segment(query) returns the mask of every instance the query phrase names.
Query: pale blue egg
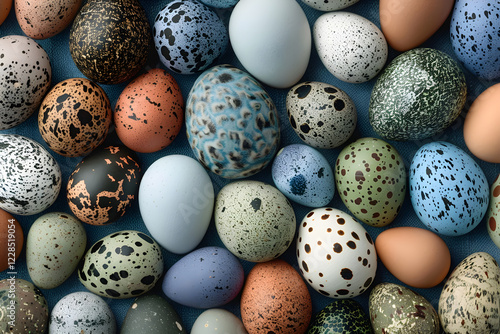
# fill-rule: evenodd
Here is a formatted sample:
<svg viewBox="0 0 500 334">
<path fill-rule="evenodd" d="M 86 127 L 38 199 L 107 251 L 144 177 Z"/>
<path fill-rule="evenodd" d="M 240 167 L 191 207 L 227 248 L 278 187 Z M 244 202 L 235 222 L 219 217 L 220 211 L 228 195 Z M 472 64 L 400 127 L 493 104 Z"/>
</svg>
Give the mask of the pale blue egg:
<svg viewBox="0 0 500 334">
<path fill-rule="evenodd" d="M 236 4 L 239 0 L 200 0 L 200 1 L 209 6 L 211 6 L 217 8 L 229 8 L 235 6 Z"/>
</svg>

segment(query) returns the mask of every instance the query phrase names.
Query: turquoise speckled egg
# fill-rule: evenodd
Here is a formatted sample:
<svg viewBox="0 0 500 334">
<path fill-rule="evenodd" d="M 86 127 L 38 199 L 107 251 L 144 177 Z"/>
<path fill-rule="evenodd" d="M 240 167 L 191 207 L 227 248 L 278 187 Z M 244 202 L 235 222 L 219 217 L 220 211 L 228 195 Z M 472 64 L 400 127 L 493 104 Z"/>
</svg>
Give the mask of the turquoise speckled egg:
<svg viewBox="0 0 500 334">
<path fill-rule="evenodd" d="M 499 220 L 500 210 L 500 173 L 496 178 L 494 182 L 491 187 L 490 194 L 490 201 L 488 214 L 487 227 L 488 233 L 491 239 L 499 249 L 500 247 L 500 226 L 496 224 Z"/>
<path fill-rule="evenodd" d="M 276 108 L 272 100 L 260 84 L 248 74 L 230 65 L 218 65 L 201 74 L 194 84 L 189 94 L 186 105 L 186 129 L 189 143 L 199 161 L 214 173 L 222 177 L 233 179 L 246 177 L 255 174 L 267 166 L 274 156 L 277 150 L 280 138 L 279 121 Z"/>
<path fill-rule="evenodd" d="M 452 124 L 461 112 L 466 100 L 467 89 L 464 75 L 456 62 L 449 56 L 441 51 L 428 48 L 418 48 L 406 52 L 398 56 L 387 66 L 378 79 L 372 91 L 369 109 L 370 122 L 374 130 L 384 139 L 401 141 L 412 140 L 419 140 L 430 137 L 442 131 Z"/>
</svg>

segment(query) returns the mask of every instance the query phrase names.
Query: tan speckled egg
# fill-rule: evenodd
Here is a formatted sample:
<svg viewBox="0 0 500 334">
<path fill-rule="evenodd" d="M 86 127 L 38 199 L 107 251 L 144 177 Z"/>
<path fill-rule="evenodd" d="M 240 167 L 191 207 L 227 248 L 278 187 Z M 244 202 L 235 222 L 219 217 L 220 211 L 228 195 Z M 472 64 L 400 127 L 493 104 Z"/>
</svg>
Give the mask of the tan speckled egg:
<svg viewBox="0 0 500 334">
<path fill-rule="evenodd" d="M 103 89 L 96 84 L 85 78 L 72 78 L 58 83 L 46 96 L 41 105 L 38 117 L 39 129 L 42 137 L 53 151 L 61 155 L 69 157 L 83 156 L 89 153 L 103 142 L 109 129 L 112 119 L 112 112 L 109 100 Z"/>
<path fill-rule="evenodd" d="M 241 315 L 243 323 L 249 334 L 269 333 L 282 334 L 302 334 L 306 332 L 312 315 L 312 304 L 310 295 L 306 285 L 297 271 L 288 263 L 279 259 L 267 262 L 259 263 L 253 267 L 248 276 L 241 297 Z"/>
<path fill-rule="evenodd" d="M 16 17 L 23 32 L 29 37 L 36 39 L 44 39 L 52 37 L 63 31 L 73 20 L 80 8 L 82 0 L 15 0 L 15 7 Z"/>
</svg>

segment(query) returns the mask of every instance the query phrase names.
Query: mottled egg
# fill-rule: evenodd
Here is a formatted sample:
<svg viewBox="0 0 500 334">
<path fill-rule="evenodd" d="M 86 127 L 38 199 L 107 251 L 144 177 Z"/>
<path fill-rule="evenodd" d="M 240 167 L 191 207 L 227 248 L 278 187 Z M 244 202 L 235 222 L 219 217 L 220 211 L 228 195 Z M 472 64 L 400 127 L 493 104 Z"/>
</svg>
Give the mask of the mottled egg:
<svg viewBox="0 0 500 334">
<path fill-rule="evenodd" d="M 293 241 L 296 227 L 296 219 L 292 205 L 278 189 L 268 184 L 258 181 L 236 181 L 228 184 L 219 191 L 216 200 L 214 218 L 217 231 L 220 238 L 228 250 L 241 259 L 253 262 L 264 262 L 277 258 L 286 251 Z"/>
<path fill-rule="evenodd" d="M 200 2 L 189 0 L 173 1 L 167 4 L 156 16 L 153 31 L 155 47 L 161 62 L 171 71 L 182 74 L 190 74 L 205 70 L 215 62 L 226 50 L 228 43 L 228 33 L 224 24 L 217 14 Z"/>
<path fill-rule="evenodd" d="M 0 183 L 2 186 L 0 189 L 0 208 L 12 214 L 25 215 L 31 215 L 39 213 L 51 206 L 57 198 L 61 187 L 61 171 L 57 162 L 47 150 L 37 142 L 29 138 L 23 136 L 12 134 L 0 134 Z"/>
<path fill-rule="evenodd" d="M 78 275 L 81 283 L 90 291 L 104 297 L 121 299 L 126 298 L 136 297 L 152 289 L 163 273 L 163 259 L 160 247 L 153 239 L 144 233 L 130 230 L 126 230 L 111 234 L 97 241 L 87 252 L 78 270 Z"/>
<path fill-rule="evenodd" d="M 45 214 L 37 219 L 30 227 L 26 242 L 26 262 L 29 274 L 32 281 L 36 286 L 42 289 L 51 289 L 57 287 L 69 278 L 77 267 L 84 254 L 86 246 L 87 238 L 85 230 L 80 222 L 72 216 L 61 212 L 54 212 Z"/>
<path fill-rule="evenodd" d="M 302 2 L 311 7 L 318 10 L 323 11 L 334 11 L 346 8 L 355 4 L 360 1 L 358 0 L 302 0 Z"/>
<path fill-rule="evenodd" d="M 0 272 L 9 269 L 15 269 L 16 260 L 17 260 L 22 250 L 24 242 L 24 237 L 22 228 L 18 221 L 9 213 L 1 209 L 0 210 Z"/>
<path fill-rule="evenodd" d="M 437 134 L 451 125 L 459 115 L 466 101 L 467 89 L 464 75 L 456 62 L 449 56 L 441 51 L 428 48 L 418 48 L 405 52 L 394 59 L 383 71 L 374 86 L 371 95 L 369 107 L 369 114 L 370 122 L 374 130 L 384 139 L 404 141 L 409 140 L 421 140 Z"/>
<path fill-rule="evenodd" d="M 423 334 L 421 333 L 436 334 L 440 334 L 439 316 L 431 303 L 418 293 L 404 286 L 392 283 L 380 283 L 373 288 L 370 294 L 369 301 L 369 310 L 371 323 L 376 334 L 388 333 Z"/>
<path fill-rule="evenodd" d="M 64 80 L 53 87 L 42 102 L 38 116 L 38 126 L 42 137 L 50 148 L 58 154 L 69 157 L 83 156 L 89 153 L 103 142 L 106 137 L 112 121 L 112 112 L 110 102 L 104 90 L 92 81 L 84 78 L 73 78 Z"/>
<path fill-rule="evenodd" d="M 366 291 L 373 282 L 377 267 L 377 257 L 373 241 L 362 225 L 349 215 L 337 209 L 331 208 L 319 208 L 309 212 L 302 221 L 298 229 L 298 235 L 296 247 L 296 254 L 301 274 L 312 287 L 324 296 L 341 299 L 355 297 Z"/>
<path fill-rule="evenodd" d="M 52 72 L 50 61 L 48 56 L 43 48 L 30 38 L 23 36 L 5 36 L 0 39 L 0 55 L 2 70 L 0 73 L 0 130 L 9 129 L 23 122 L 33 114 L 39 107 L 45 95 L 49 90 L 51 84 Z"/>
<path fill-rule="evenodd" d="M 357 111 L 354 103 L 348 95 L 340 89 L 329 84 L 320 82 L 303 82 L 291 88 L 288 92 L 286 98 L 286 105 L 288 118 L 293 129 L 302 140 L 307 144 L 313 147 L 325 149 L 329 149 L 337 147 L 345 143 L 353 133 L 356 127 L 357 119 Z"/>
<path fill-rule="evenodd" d="M 70 176 L 67 185 L 67 199 L 70 209 L 77 218 L 86 223 L 94 225 L 102 225 L 112 223 L 125 215 L 127 209 L 132 206 L 137 196 L 141 176 L 141 171 L 136 153 L 122 146 L 108 146 L 104 145 L 93 151 L 78 164 Z"/>
<path fill-rule="evenodd" d="M 406 171 L 403 159 L 393 146 L 382 140 L 375 138 L 361 138 L 346 147 L 340 152 L 336 162 L 335 171 L 336 184 L 339 195 L 346 206 L 354 216 L 369 225 L 379 227 L 388 225 L 396 218 L 404 201 L 406 190 Z"/>
<path fill-rule="evenodd" d="M 194 323 L 190 333 L 193 334 L 247 334 L 247 332 L 243 325 L 242 321 L 232 313 L 226 310 L 214 308 L 205 311 L 199 315 Z"/>
<path fill-rule="evenodd" d="M 206 5 L 217 8 L 229 8 L 234 6 L 240 0 L 199 0 Z"/>
<path fill-rule="evenodd" d="M 189 143 L 199 161 L 210 170 L 221 177 L 233 179 L 247 177 L 255 174 L 265 168 L 270 162 L 276 153 L 280 139 L 279 120 L 277 110 L 270 96 L 258 82 L 246 73 L 230 65 L 220 65 L 211 68 L 200 75 L 194 84 L 189 94 L 186 105 L 186 130 Z"/>
<path fill-rule="evenodd" d="M 184 103 L 181 91 L 175 79 L 164 69 L 155 68 L 138 77 L 128 84 L 120 95 L 115 107 L 114 117 L 115 129 L 118 136 L 125 145 L 136 152 L 149 153 L 158 151 L 169 145 L 179 133 L 184 121 Z"/>
<path fill-rule="evenodd" d="M 173 307 L 161 296 L 153 294 L 146 294 L 135 299 L 133 303 L 128 310 L 122 324 L 120 334 L 134 334 L 141 333 L 162 334 L 166 333 L 177 334 L 188 334 L 182 323 L 181 319 Z"/>
<path fill-rule="evenodd" d="M 488 212 L 488 219 L 486 224 L 488 233 L 491 239 L 498 248 L 500 248 L 500 216 L 499 218 L 500 212 L 500 174 L 499 174 L 491 186 L 490 191 L 490 200 Z"/>
<path fill-rule="evenodd" d="M 332 334 L 355 333 L 362 333 L 369 334 L 373 332 L 369 318 L 359 303 L 353 299 L 340 299 L 329 304 L 318 313 L 317 313 L 306 334 Z"/>
<path fill-rule="evenodd" d="M 499 310 L 500 312 L 500 269 L 496 261 L 490 254 L 483 252 L 477 252 L 468 256 L 459 263 L 448 278 L 441 292 L 438 311 L 440 320 L 445 333 L 496 333 L 500 331 Z"/>
<path fill-rule="evenodd" d="M 244 273 L 243 268 L 238 259 L 230 252 L 227 249 L 219 247 L 205 247 L 196 250 L 186 255 L 174 264 L 165 274 L 162 286 L 164 292 L 167 297 L 180 304 L 191 307 L 198 308 L 212 308 L 221 306 L 227 304 L 237 296 L 243 286 L 244 278 Z"/>
<path fill-rule="evenodd" d="M 116 334 L 116 322 L 114 314 L 108 304 L 100 297 L 94 294 L 87 292 L 75 292 L 65 296 L 57 302 L 53 308 L 50 316 L 49 331 L 51 333 L 65 334 L 82 333 L 91 333 Z"/>
<path fill-rule="evenodd" d="M 88 78 L 101 84 L 114 84 L 121 83 L 133 77 L 146 63 L 152 41 L 149 22 L 144 9 L 138 0 L 94 0 L 86 2 L 77 15 L 70 30 L 69 41 L 69 47 L 72 58 L 79 70 Z"/>
<path fill-rule="evenodd" d="M 272 166 L 272 178 L 277 188 L 286 196 L 291 200 L 302 205 L 313 207 L 318 207 L 327 205 L 333 198 L 335 193 L 335 184 L 333 171 L 327 159 L 317 150 L 309 146 L 301 144 L 293 144 L 284 147 L 277 153 Z"/>
<path fill-rule="evenodd" d="M 0 6 L 0 25 L 3 23 L 8 16 L 12 7 L 12 0 L 4 0 Z"/>
<path fill-rule="evenodd" d="M 16 334 L 37 333 L 43 334 L 47 331 L 49 316 L 49 308 L 46 300 L 40 290 L 31 283 L 22 279 L 8 278 L 0 281 L 0 331 L 3 333 L 12 333 Z"/>
<path fill-rule="evenodd" d="M 485 174 L 476 162 L 460 148 L 450 143 L 444 142 L 431 142 L 422 146 L 415 154 L 412 160 L 409 171 L 409 180 L 410 196 L 413 207 L 418 217 L 428 228 L 437 233 L 449 236 L 456 236 L 463 235 L 471 231 L 479 224 L 485 215 L 489 204 L 489 186 Z"/>
<path fill-rule="evenodd" d="M 315 22 L 313 28 L 313 34 L 315 46 L 319 56 L 325 67 L 337 78 L 343 81 L 351 83 L 360 83 L 368 81 L 375 77 L 383 68 L 387 60 L 388 52 L 388 47 L 384 36 L 380 30 L 374 23 L 359 15 L 347 12 L 332 12 L 321 15 Z"/>
<path fill-rule="evenodd" d="M 19 24 L 24 33 L 29 37 L 36 39 L 44 39 L 52 37 L 63 31 L 66 27 L 70 25 L 81 7 L 82 0 L 55 0 L 51 1 L 41 0 L 15 0 L 16 17 Z"/>
<path fill-rule="evenodd" d="M 279 334 L 286 334 L 290 333 L 305 334 L 312 315 L 311 297 L 306 285 L 297 271 L 288 262 L 278 259 L 263 263 L 259 263 L 252 268 L 246 280 L 241 297 L 240 305 L 242 321 L 249 334 L 259 334 L 265 332 Z"/>
<path fill-rule="evenodd" d="M 486 80 L 494 80 L 500 78 L 500 50 L 498 42 L 499 32 L 500 26 L 499 22 L 500 12 L 500 3 L 496 1 L 485 2 L 485 1 L 456 0 L 451 19 L 450 28 L 451 45 L 455 54 L 465 67 L 475 75 Z"/>
</svg>

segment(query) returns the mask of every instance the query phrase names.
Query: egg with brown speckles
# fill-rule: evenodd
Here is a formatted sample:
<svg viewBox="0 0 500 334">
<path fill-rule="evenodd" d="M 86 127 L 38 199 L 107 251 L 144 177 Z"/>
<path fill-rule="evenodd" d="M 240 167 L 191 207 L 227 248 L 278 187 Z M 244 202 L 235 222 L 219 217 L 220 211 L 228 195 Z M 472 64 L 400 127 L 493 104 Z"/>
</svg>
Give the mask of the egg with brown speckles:
<svg viewBox="0 0 500 334">
<path fill-rule="evenodd" d="M 260 263 L 254 266 L 248 275 L 241 297 L 241 315 L 243 323 L 249 334 L 271 333 L 280 334 L 302 334 L 306 332 L 312 315 L 312 304 L 310 295 L 306 285 L 297 271 L 288 263 L 279 259 Z"/>
<path fill-rule="evenodd" d="M 100 86 L 85 78 L 72 78 L 61 82 L 54 86 L 46 96 L 41 105 L 38 117 L 38 125 L 42 137 L 51 149 L 58 154 L 69 157 L 83 156 L 89 153 L 103 142 L 107 135 L 112 119 L 112 112 L 110 102 L 105 92 Z"/>
<path fill-rule="evenodd" d="M 133 77 L 146 63 L 152 41 L 151 29 L 144 9 L 138 0 L 93 0 L 87 2 L 76 16 L 70 31 L 69 41 L 70 53 L 78 69 L 88 78 L 101 84 L 114 84 L 121 83 Z"/>
<path fill-rule="evenodd" d="M 184 103 L 181 91 L 175 79 L 164 69 L 155 68 L 133 80 L 121 93 L 116 104 L 114 116 L 116 127 L 116 132 L 121 141 L 128 147 L 136 152 L 149 153 L 158 151 L 168 146 L 176 137 L 180 131 L 184 118 Z"/>
<path fill-rule="evenodd" d="M 500 174 L 498 174 L 490 189 L 490 201 L 488 213 L 487 228 L 488 233 L 491 239 L 499 249 L 500 247 L 500 218 L 499 220 L 500 212 Z"/>
</svg>

